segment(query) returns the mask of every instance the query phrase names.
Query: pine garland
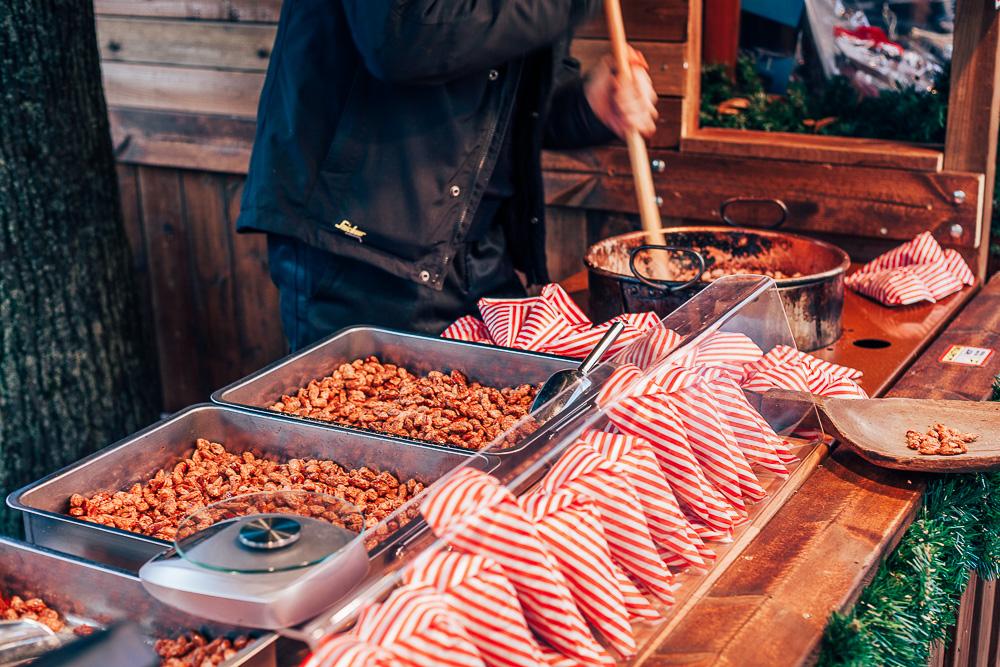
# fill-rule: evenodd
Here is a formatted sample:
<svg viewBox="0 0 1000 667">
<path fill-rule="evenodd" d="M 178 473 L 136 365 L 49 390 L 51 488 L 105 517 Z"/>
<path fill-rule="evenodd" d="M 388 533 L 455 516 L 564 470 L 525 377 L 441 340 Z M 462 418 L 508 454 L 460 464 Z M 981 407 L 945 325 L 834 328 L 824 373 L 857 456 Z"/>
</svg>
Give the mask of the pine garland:
<svg viewBox="0 0 1000 667">
<path fill-rule="evenodd" d="M 707 65 L 703 66 L 700 120 L 702 126 L 860 137 L 939 144 L 944 142 L 950 81 L 947 73 L 938 78 L 931 93 L 913 89 L 883 92 L 877 97 L 860 97 L 846 77 L 838 76 L 827 80 L 822 88 L 813 92 L 800 80 L 791 81 L 784 96 L 767 94 L 752 57 L 740 56 L 735 67 L 735 82 L 721 65 Z"/>
<path fill-rule="evenodd" d="M 923 506 L 896 549 L 882 565 L 854 608 L 846 614 L 835 613 L 831 616 L 822 643 L 819 665 L 826 667 L 866 667 L 871 666 L 926 667 L 933 642 L 948 640 L 948 631 L 955 623 L 960 600 L 967 583 L 968 572 L 974 569 L 982 579 L 996 579 L 1000 573 L 1000 473 L 938 476 L 930 481 L 925 493 Z M 994 383 L 992 400 L 1000 401 L 1000 379 L 999 375 Z"/>
</svg>

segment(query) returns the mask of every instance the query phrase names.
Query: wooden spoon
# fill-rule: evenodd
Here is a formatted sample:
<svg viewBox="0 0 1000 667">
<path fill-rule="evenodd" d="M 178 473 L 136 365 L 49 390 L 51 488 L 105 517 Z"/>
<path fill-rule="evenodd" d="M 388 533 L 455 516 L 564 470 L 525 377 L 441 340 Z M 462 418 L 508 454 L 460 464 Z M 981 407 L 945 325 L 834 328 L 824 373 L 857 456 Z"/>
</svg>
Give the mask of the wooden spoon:
<svg viewBox="0 0 1000 667">
<path fill-rule="evenodd" d="M 874 464 L 883 467 L 919 472 L 937 472 L 958 473 L 1000 469 L 1000 402 L 988 402 L 896 398 L 874 399 L 846 399 L 828 398 L 797 391 L 771 390 L 759 396 L 764 401 L 791 401 L 812 403 L 817 408 L 825 431 L 858 452 L 861 457 Z M 968 452 L 952 456 L 924 455 L 907 447 L 906 432 L 912 430 L 924 433 L 937 422 L 965 433 L 977 434 L 979 438 L 968 445 Z"/>
<path fill-rule="evenodd" d="M 631 129 L 626 136 L 626 140 L 636 193 L 642 229 L 646 234 L 645 243 L 655 245 L 666 245 L 649 157 L 645 141 L 637 129 Z M 633 76 L 620 0 L 605 0 L 604 6 L 610 41 L 619 76 L 622 80 L 630 81 Z M 669 262 L 665 256 L 656 253 L 650 257 L 654 276 L 659 277 L 669 276 Z"/>
</svg>

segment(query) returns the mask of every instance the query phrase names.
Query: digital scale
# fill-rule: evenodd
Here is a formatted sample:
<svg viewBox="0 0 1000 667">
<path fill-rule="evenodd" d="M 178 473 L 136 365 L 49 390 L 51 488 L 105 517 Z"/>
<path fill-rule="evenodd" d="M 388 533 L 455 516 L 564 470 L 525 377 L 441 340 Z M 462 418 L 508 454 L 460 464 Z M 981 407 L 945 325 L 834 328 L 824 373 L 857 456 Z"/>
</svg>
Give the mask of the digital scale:
<svg viewBox="0 0 1000 667">
<path fill-rule="evenodd" d="M 249 494 L 230 498 L 205 507 L 180 521 L 174 547 L 148 561 L 138 572 L 145 590 L 161 601 L 186 612 L 221 623 L 275 630 L 294 626 L 315 617 L 350 593 L 368 573 L 369 561 L 363 533 L 350 530 L 345 524 L 363 525 L 362 512 L 348 502 L 332 496 L 302 491 L 289 490 Z"/>
</svg>

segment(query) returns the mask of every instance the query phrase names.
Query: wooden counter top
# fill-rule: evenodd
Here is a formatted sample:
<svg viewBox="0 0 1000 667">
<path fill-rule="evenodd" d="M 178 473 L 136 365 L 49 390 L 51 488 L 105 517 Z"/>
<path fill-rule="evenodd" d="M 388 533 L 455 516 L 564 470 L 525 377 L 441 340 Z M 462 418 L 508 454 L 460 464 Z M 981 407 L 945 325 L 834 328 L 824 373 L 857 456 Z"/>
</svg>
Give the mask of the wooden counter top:
<svg viewBox="0 0 1000 667">
<path fill-rule="evenodd" d="M 863 370 L 865 374 L 860 383 L 872 396 L 883 395 L 955 315 L 976 293 L 975 289 L 968 288 L 935 304 L 921 304 L 897 308 L 887 308 L 850 290 L 845 290 L 845 302 L 842 322 L 844 333 L 838 341 L 831 346 L 813 352 L 816 356 L 832 362 Z M 587 273 L 583 270 L 560 283 L 581 306 L 588 312 Z M 878 345 L 888 343 L 887 347 L 864 347 L 864 345 Z"/>
<path fill-rule="evenodd" d="M 845 450 L 835 450 L 823 465 L 810 477 L 679 627 L 655 648 L 643 665 L 661 667 L 672 665 L 739 665 L 743 667 L 807 664 L 814 659 L 830 612 L 848 608 L 854 602 L 884 556 L 894 547 L 918 510 L 924 483 L 919 477 L 873 467 Z M 982 368 L 943 364 L 937 360 L 952 343 L 1000 350 L 1000 275 L 984 288 L 886 394 L 890 396 L 983 399 L 988 395 L 992 379 L 1000 370 L 1000 351 Z"/>
<path fill-rule="evenodd" d="M 807 664 L 814 660 L 830 612 L 850 607 L 887 553 L 894 547 L 918 510 L 924 483 L 920 477 L 872 467 L 846 450 L 835 450 L 669 635 L 661 639 L 642 656 L 641 664 L 650 667 L 727 665 L 745 667 Z M 987 397 L 993 376 L 1000 372 L 1000 275 L 976 295 L 971 289 L 939 303 L 900 309 L 887 309 L 849 292 L 845 301 L 845 336 L 830 349 L 817 352 L 818 356 L 865 370 L 864 387 L 876 395 L 980 399 Z M 952 343 L 999 350 L 984 368 L 943 364 L 937 360 Z M 562 283 L 578 301 L 585 301 L 586 275 Z M 888 340 L 891 346 L 876 350 L 857 347 L 853 342 L 867 337 Z M 949 324 L 968 301 L 969 305 Z"/>
</svg>

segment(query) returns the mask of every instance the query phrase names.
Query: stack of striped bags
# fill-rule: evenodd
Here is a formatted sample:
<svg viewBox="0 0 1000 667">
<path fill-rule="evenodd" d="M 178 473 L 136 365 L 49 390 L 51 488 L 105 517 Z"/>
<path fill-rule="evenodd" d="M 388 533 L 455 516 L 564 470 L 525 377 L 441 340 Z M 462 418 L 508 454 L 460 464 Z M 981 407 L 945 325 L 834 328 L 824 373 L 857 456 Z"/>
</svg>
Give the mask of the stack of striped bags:
<svg viewBox="0 0 1000 667">
<path fill-rule="evenodd" d="M 540 296 L 521 299 L 481 299 L 478 305 L 482 319 L 468 316 L 459 319 L 442 333 L 442 337 L 577 358 L 582 358 L 593 348 L 613 322 L 621 320 L 627 324 L 607 354 L 614 355 L 642 337 L 645 332 L 657 326 L 659 319 L 654 313 L 626 314 L 615 318 L 599 326 L 594 325 L 559 285 L 549 284 L 543 288 Z"/>
<path fill-rule="evenodd" d="M 953 249 L 943 250 L 929 232 L 924 232 L 911 241 L 884 254 L 867 264 L 846 279 L 845 285 L 885 305 L 894 306 L 908 305 L 924 301 L 933 303 L 959 291 L 966 285 L 972 285 L 975 281 L 974 275 L 959 253 Z"/>
<path fill-rule="evenodd" d="M 662 327 L 653 312 L 624 314 L 596 327 L 558 284 L 550 284 L 543 288 L 540 296 L 523 299 L 482 299 L 479 304 L 482 319 L 471 316 L 460 318 L 441 334 L 446 338 L 580 358 L 584 357 L 615 320 L 623 320 L 627 325 L 614 345 L 606 352 L 604 359 L 628 360 L 642 372 L 662 362 L 683 341 L 680 336 Z M 739 379 L 741 386 L 758 391 L 774 388 L 808 391 L 825 396 L 866 398 L 866 394 L 856 382 L 862 376 L 862 372 L 826 362 L 788 346 L 777 346 L 766 354 L 746 336 L 738 333 L 714 333 L 684 356 L 672 361 L 676 365 L 705 365 L 720 366 Z"/>
<path fill-rule="evenodd" d="M 332 637 L 319 647 L 304 667 L 349 667 L 365 665 L 482 665 L 496 667 L 539 665 L 609 665 L 637 654 L 636 624 L 657 620 L 674 601 L 675 577 L 680 571 L 706 569 L 715 560 L 714 545 L 732 540 L 733 530 L 748 519 L 750 506 L 766 497 L 766 477 L 786 477 L 796 453 L 749 404 L 742 389 L 788 388 L 844 396 L 864 396 L 856 372 L 780 346 L 766 353 L 741 333 L 714 332 L 695 345 L 680 348 L 681 337 L 646 314 L 624 318 L 638 333 L 627 347 L 617 346 L 616 367 L 597 398 L 606 419 L 571 443 L 535 488 L 519 498 L 486 473 L 463 468 L 430 489 L 420 509 L 428 524 L 449 549 L 422 554 L 403 575 L 401 584 L 385 602 L 367 607 L 352 631 Z M 565 341 L 589 340 L 607 327 L 594 327 L 558 286 L 548 286 L 536 300 L 484 303 L 484 321 L 465 318 L 449 329 L 448 336 L 542 349 L 567 349 Z M 581 343 L 572 356 L 582 356 L 590 347 Z"/>
</svg>

